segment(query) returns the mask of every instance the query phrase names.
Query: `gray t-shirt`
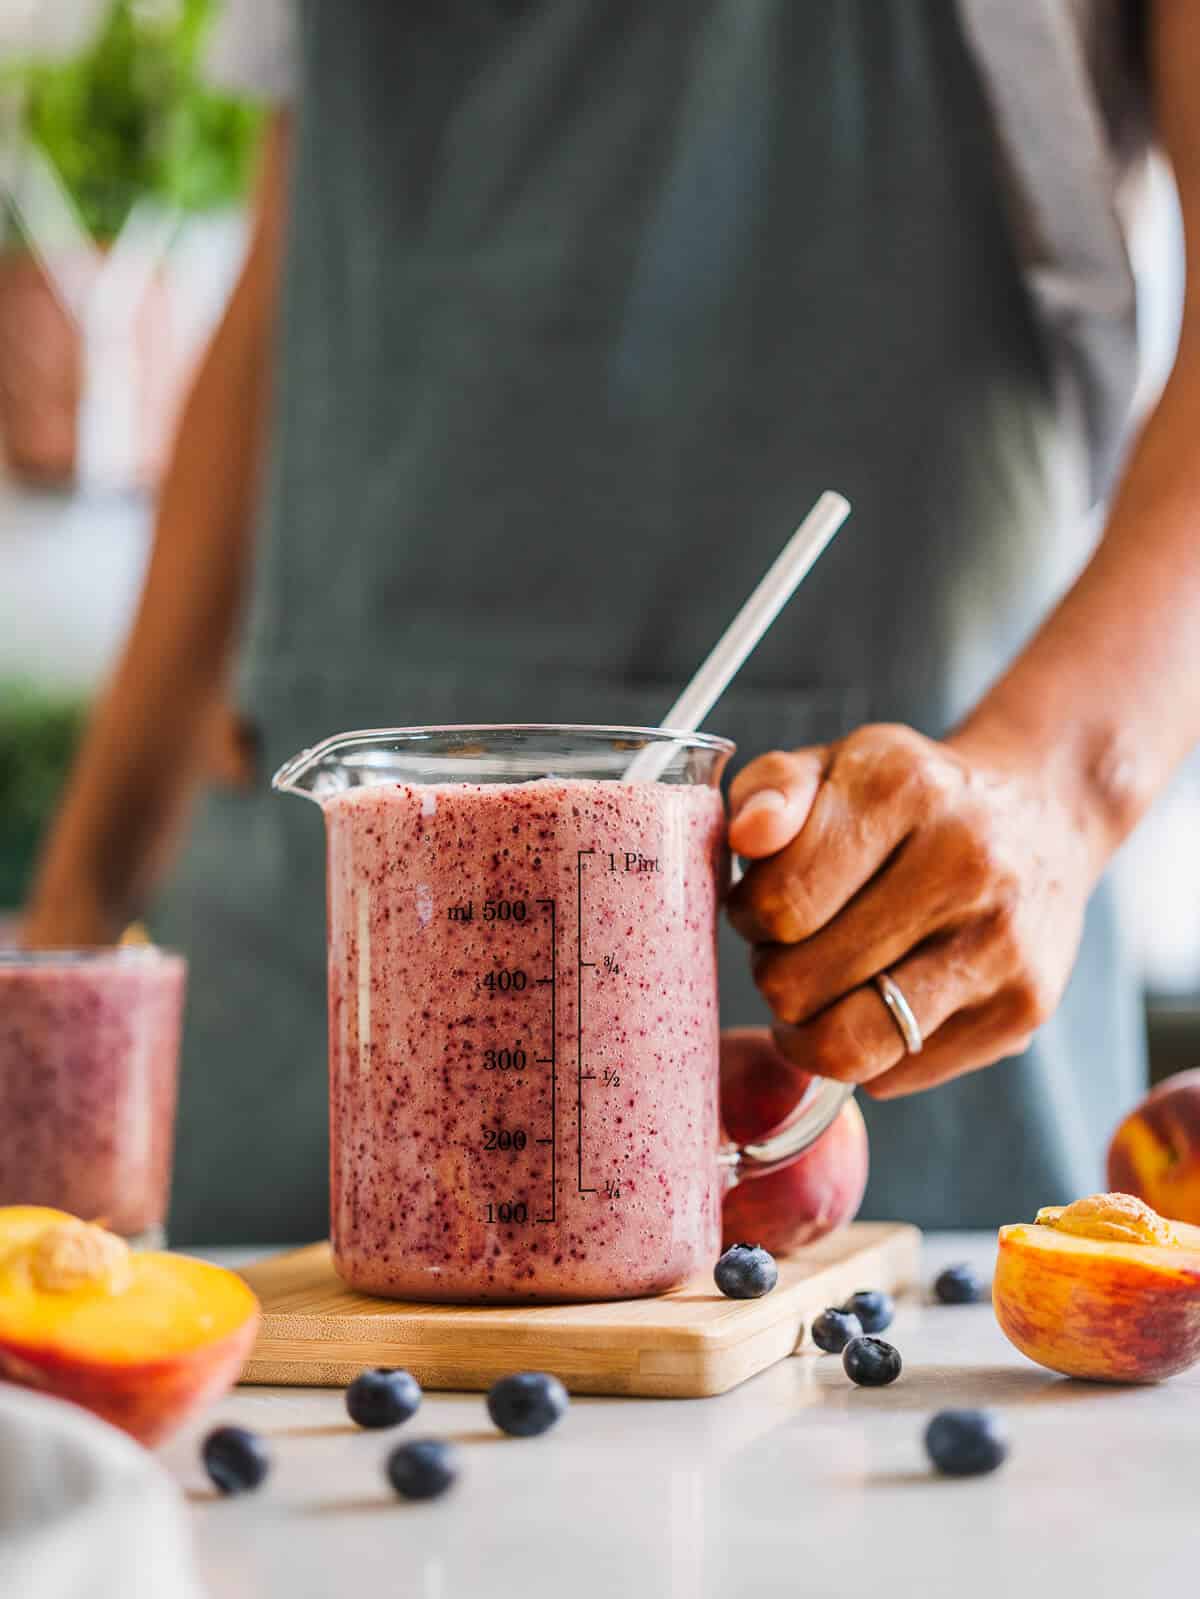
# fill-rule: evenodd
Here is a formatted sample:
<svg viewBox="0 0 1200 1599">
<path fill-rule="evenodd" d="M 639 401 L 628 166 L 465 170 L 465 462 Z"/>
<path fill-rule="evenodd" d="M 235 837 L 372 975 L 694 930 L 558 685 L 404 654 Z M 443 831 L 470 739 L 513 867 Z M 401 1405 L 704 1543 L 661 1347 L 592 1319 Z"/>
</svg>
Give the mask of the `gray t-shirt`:
<svg viewBox="0 0 1200 1599">
<path fill-rule="evenodd" d="M 1134 278 L 1128 245 L 1143 192 L 1150 122 L 1137 0 L 963 0 L 957 0 L 961 25 L 983 81 L 995 123 L 999 157 L 1010 200 L 1015 243 L 1031 295 L 1058 357 L 1064 413 L 1084 428 L 1095 497 L 1105 492 L 1118 457 L 1138 375 Z M 213 81 L 278 103 L 287 103 L 299 90 L 294 0 L 227 0 L 208 54 Z"/>
</svg>

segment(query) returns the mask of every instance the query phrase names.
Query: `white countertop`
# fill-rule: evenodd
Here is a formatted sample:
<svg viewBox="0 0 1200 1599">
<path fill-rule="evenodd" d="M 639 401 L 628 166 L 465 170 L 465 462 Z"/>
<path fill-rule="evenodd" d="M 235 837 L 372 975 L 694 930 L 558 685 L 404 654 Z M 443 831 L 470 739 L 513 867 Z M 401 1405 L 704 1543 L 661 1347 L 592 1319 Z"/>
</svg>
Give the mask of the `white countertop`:
<svg viewBox="0 0 1200 1599">
<path fill-rule="evenodd" d="M 490 1426 L 480 1394 L 428 1394 L 416 1419 L 395 1432 L 364 1434 L 347 1422 L 340 1390 L 240 1389 L 161 1452 L 193 1504 L 197 1549 L 212 1599 L 302 1599 L 377 1594 L 393 1599 L 460 1599 L 464 1596 L 703 1599 L 741 1595 L 873 1599 L 1038 1599 L 1195 1593 L 1200 1579 L 1200 1367 L 1157 1388 L 1109 1388 L 1060 1380 L 1025 1361 L 1001 1336 L 988 1306 L 946 1308 L 907 1302 L 889 1334 L 905 1357 L 902 1378 L 883 1391 L 853 1388 L 835 1356 L 801 1353 L 720 1398 L 701 1400 L 576 1399 L 560 1428 L 540 1440 L 505 1440 Z M 926 1465 L 920 1437 L 931 1412 L 959 1405 L 992 1405 L 1004 1412 L 1013 1438 L 1010 1461 L 993 1476 L 963 1482 L 937 1479 Z M 209 1487 L 197 1455 L 198 1438 L 217 1421 L 237 1422 L 268 1434 L 277 1453 L 274 1473 L 257 1496 L 220 1502 Z M 463 1478 L 447 1498 L 424 1507 L 400 1503 L 385 1486 L 381 1461 L 396 1441 L 423 1433 L 452 1437 L 462 1445 Z M 925 1278 L 951 1259 L 991 1267 L 992 1239 L 960 1235 L 927 1240 Z"/>
</svg>

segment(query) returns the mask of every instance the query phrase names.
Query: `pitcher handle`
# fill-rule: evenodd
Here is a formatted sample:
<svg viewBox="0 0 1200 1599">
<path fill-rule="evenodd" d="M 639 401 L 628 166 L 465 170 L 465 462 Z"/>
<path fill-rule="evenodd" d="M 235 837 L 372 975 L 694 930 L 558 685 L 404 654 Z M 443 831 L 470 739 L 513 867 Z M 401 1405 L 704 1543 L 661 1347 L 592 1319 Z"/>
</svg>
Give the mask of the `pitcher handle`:
<svg viewBox="0 0 1200 1599">
<path fill-rule="evenodd" d="M 768 1138 L 740 1145 L 731 1142 L 722 1146 L 718 1158 L 725 1175 L 726 1188 L 730 1188 L 745 1180 L 775 1172 L 796 1160 L 827 1130 L 854 1091 L 852 1086 L 827 1079 L 814 1078 L 796 1108 L 778 1130 Z"/>
<path fill-rule="evenodd" d="M 788 1118 L 770 1138 L 741 1145 L 731 1142 L 722 1146 L 718 1159 L 726 1175 L 726 1187 L 730 1188 L 749 1178 L 766 1175 L 790 1164 L 808 1149 L 829 1127 L 854 1090 L 852 1086 L 827 1079 L 814 1078 L 799 1103 Z M 729 859 L 729 887 L 736 885 L 744 874 L 743 861 L 732 853 Z"/>
</svg>

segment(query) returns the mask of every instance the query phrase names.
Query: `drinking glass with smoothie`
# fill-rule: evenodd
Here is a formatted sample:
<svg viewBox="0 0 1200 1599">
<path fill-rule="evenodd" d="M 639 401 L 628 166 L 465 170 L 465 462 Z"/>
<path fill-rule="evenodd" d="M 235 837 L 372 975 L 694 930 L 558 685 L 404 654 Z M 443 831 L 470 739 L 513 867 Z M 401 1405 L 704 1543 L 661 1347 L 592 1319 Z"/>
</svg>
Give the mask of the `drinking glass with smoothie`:
<svg viewBox="0 0 1200 1599">
<path fill-rule="evenodd" d="M 163 1242 L 171 1167 L 179 1048 L 186 970 L 183 958 L 148 945 L 80 951 L 0 952 L 0 1205 L 47 1205 L 102 1223 L 136 1244 L 153 1247 Z"/>
<path fill-rule="evenodd" d="M 387 730 L 340 736 L 298 756 L 277 773 L 275 787 L 316 799 L 327 819 L 332 1243 L 338 1273 L 360 1291 L 417 1300 L 504 1301 L 610 1299 L 664 1292 L 713 1262 L 719 1251 L 721 1195 L 742 1169 L 770 1170 L 794 1157 L 828 1125 L 845 1095 L 840 1085 L 818 1085 L 778 1138 L 752 1150 L 721 1149 L 718 1121 L 717 914 L 728 871 L 720 777 L 733 745 L 716 737 L 619 728 L 513 726 Z M 627 779 L 635 753 L 659 744 L 652 781 Z"/>
</svg>

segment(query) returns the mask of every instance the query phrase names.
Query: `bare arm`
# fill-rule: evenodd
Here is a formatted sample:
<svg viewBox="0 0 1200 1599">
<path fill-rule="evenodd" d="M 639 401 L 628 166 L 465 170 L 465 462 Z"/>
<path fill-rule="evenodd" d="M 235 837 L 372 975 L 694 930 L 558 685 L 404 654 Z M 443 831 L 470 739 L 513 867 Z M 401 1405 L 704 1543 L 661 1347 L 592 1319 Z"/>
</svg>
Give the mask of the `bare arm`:
<svg viewBox="0 0 1200 1599">
<path fill-rule="evenodd" d="M 739 854 L 757 859 L 731 898 L 734 923 L 757 945 L 756 978 L 782 1026 L 777 1040 L 793 1061 L 811 1071 L 865 1085 L 880 1098 L 925 1088 L 1018 1052 L 1057 1005 L 1075 960 L 1087 899 L 1109 858 L 1200 735 L 1200 115 L 1200 7 L 1192 0 L 1155 0 L 1152 10 L 1152 66 L 1159 129 L 1176 171 L 1189 252 L 1181 344 L 1170 380 L 1131 457 L 1102 541 L 1076 585 L 962 727 L 940 744 L 901 727 L 863 728 L 832 747 L 768 755 L 751 764 L 733 785 L 731 839 Z M 927 1044 L 912 1056 L 871 981 L 885 970 L 901 986 Z"/>
<path fill-rule="evenodd" d="M 22 935 L 31 946 L 110 942 L 131 918 L 170 849 L 220 714 L 251 558 L 252 517 L 265 433 L 277 282 L 281 263 L 289 134 L 287 115 L 279 114 L 267 132 L 252 239 L 238 284 L 193 383 L 162 490 L 153 548 L 137 615 L 113 679 L 96 710 L 38 872 Z"/>
<path fill-rule="evenodd" d="M 1200 97 L 1200 9 L 1188 0 L 1156 0 L 1151 10 L 1151 53 L 1157 123 L 1179 187 L 1187 247 L 1186 297 L 1179 349 L 1170 379 L 1136 446 L 1112 507 L 1104 538 L 1076 586 L 968 722 L 963 734 L 986 741 L 990 726 L 1018 732 L 1040 756 L 1060 766 L 1065 784 L 1078 786 L 1080 817 L 1092 830 L 1105 857 L 1133 827 L 1200 733 L 1200 329 Z"/>
</svg>

